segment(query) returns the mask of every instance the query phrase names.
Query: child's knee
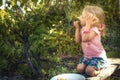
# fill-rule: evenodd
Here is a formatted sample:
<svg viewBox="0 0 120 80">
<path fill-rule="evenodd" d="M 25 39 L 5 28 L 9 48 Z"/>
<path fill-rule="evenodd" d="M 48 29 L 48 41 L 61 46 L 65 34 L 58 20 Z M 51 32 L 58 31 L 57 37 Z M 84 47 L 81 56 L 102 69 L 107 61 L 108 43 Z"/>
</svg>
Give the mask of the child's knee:
<svg viewBox="0 0 120 80">
<path fill-rule="evenodd" d="M 86 74 L 90 76 L 96 76 L 101 72 L 96 70 L 95 71 L 94 67 L 90 66 L 88 66 L 85 71 Z"/>
<path fill-rule="evenodd" d="M 85 65 L 83 64 L 78 64 L 77 66 L 77 70 L 79 73 L 83 73 L 85 69 Z"/>
</svg>

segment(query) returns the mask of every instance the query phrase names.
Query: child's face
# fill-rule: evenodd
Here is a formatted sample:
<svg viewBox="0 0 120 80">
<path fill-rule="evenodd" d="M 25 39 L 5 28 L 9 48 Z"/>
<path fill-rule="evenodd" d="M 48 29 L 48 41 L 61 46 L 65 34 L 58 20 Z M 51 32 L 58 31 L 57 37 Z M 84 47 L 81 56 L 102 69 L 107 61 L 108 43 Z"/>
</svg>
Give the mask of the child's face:
<svg viewBox="0 0 120 80">
<path fill-rule="evenodd" d="M 86 24 L 85 18 L 86 20 L 85 16 L 86 16 L 84 12 L 83 12 L 81 16 L 79 18 L 81 25 L 83 26 L 87 25 Z"/>
</svg>

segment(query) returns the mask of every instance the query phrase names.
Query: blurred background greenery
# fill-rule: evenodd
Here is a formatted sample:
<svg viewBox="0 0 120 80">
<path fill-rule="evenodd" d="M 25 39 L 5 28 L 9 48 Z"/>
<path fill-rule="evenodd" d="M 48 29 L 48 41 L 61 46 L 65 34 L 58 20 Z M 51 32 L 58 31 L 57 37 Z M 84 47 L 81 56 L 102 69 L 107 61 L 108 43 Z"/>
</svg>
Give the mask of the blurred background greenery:
<svg viewBox="0 0 120 80">
<path fill-rule="evenodd" d="M 119 3 L 120 4 L 119 0 L 6 0 L 5 4 L 4 6 L 1 0 L 0 2 L 0 6 L 1 4 L 0 11 L 0 59 L 0 77 L 6 76 L 8 77 L 16 75 L 20 75 L 21 76 L 19 80 L 27 80 L 27 78 L 44 80 L 48 80 L 49 79 L 53 76 L 61 73 L 72 72 L 76 72 L 76 65 L 79 59 L 82 55 L 81 47 L 80 44 L 76 44 L 74 40 L 74 33 L 75 29 L 72 26 L 72 22 L 75 21 L 78 16 L 80 16 L 82 10 L 85 5 L 97 5 L 101 7 L 105 10 L 106 19 L 105 22 L 106 26 L 107 26 L 105 31 L 106 35 L 102 38 L 102 42 L 107 53 L 108 58 L 109 57 L 120 57 L 120 45 L 119 41 L 120 37 L 120 7 Z"/>
</svg>

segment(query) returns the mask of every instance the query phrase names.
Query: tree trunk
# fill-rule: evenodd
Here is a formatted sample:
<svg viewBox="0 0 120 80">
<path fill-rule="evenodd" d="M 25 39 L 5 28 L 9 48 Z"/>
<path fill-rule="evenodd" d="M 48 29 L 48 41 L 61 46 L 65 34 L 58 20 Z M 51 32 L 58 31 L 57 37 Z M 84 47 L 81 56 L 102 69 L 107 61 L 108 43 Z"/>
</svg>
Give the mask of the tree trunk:
<svg viewBox="0 0 120 80">
<path fill-rule="evenodd" d="M 24 34 L 23 39 L 23 56 L 27 59 L 27 63 L 30 67 L 31 68 L 33 73 L 35 73 L 35 69 L 34 69 L 33 65 L 29 56 L 29 52 L 28 51 L 30 47 L 28 37 L 29 36 L 25 36 Z"/>
<path fill-rule="evenodd" d="M 27 63 L 30 68 L 31 68 L 32 72 L 38 75 L 39 76 L 41 76 L 41 72 L 38 66 L 33 65 L 30 58 L 29 54 L 30 42 L 28 38 L 28 35 L 24 35 L 23 38 L 23 56 L 27 59 Z"/>
</svg>

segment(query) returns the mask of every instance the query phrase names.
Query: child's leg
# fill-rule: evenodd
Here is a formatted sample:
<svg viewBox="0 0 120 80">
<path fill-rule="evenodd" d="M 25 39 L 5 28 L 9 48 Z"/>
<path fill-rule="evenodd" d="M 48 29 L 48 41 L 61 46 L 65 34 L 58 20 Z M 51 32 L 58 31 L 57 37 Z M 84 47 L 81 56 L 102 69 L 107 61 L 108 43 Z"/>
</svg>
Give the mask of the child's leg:
<svg viewBox="0 0 120 80">
<path fill-rule="evenodd" d="M 100 72 L 100 70 L 96 70 L 93 66 L 87 66 L 85 72 L 87 75 L 92 76 L 97 76 Z"/>
<path fill-rule="evenodd" d="M 103 69 L 105 66 L 106 61 L 103 60 L 103 58 L 97 57 L 93 57 L 90 61 L 90 62 L 86 68 L 85 72 L 87 72 L 85 73 L 91 76 L 95 76 L 99 74 L 101 69 Z"/>
<path fill-rule="evenodd" d="M 77 67 L 78 74 L 79 73 L 84 73 L 85 71 L 86 65 L 82 64 L 78 64 Z"/>
<path fill-rule="evenodd" d="M 85 58 L 86 57 L 81 57 L 78 65 L 77 66 L 77 71 L 80 73 L 84 73 L 85 71 L 86 66 L 89 62 L 89 59 Z"/>
</svg>

